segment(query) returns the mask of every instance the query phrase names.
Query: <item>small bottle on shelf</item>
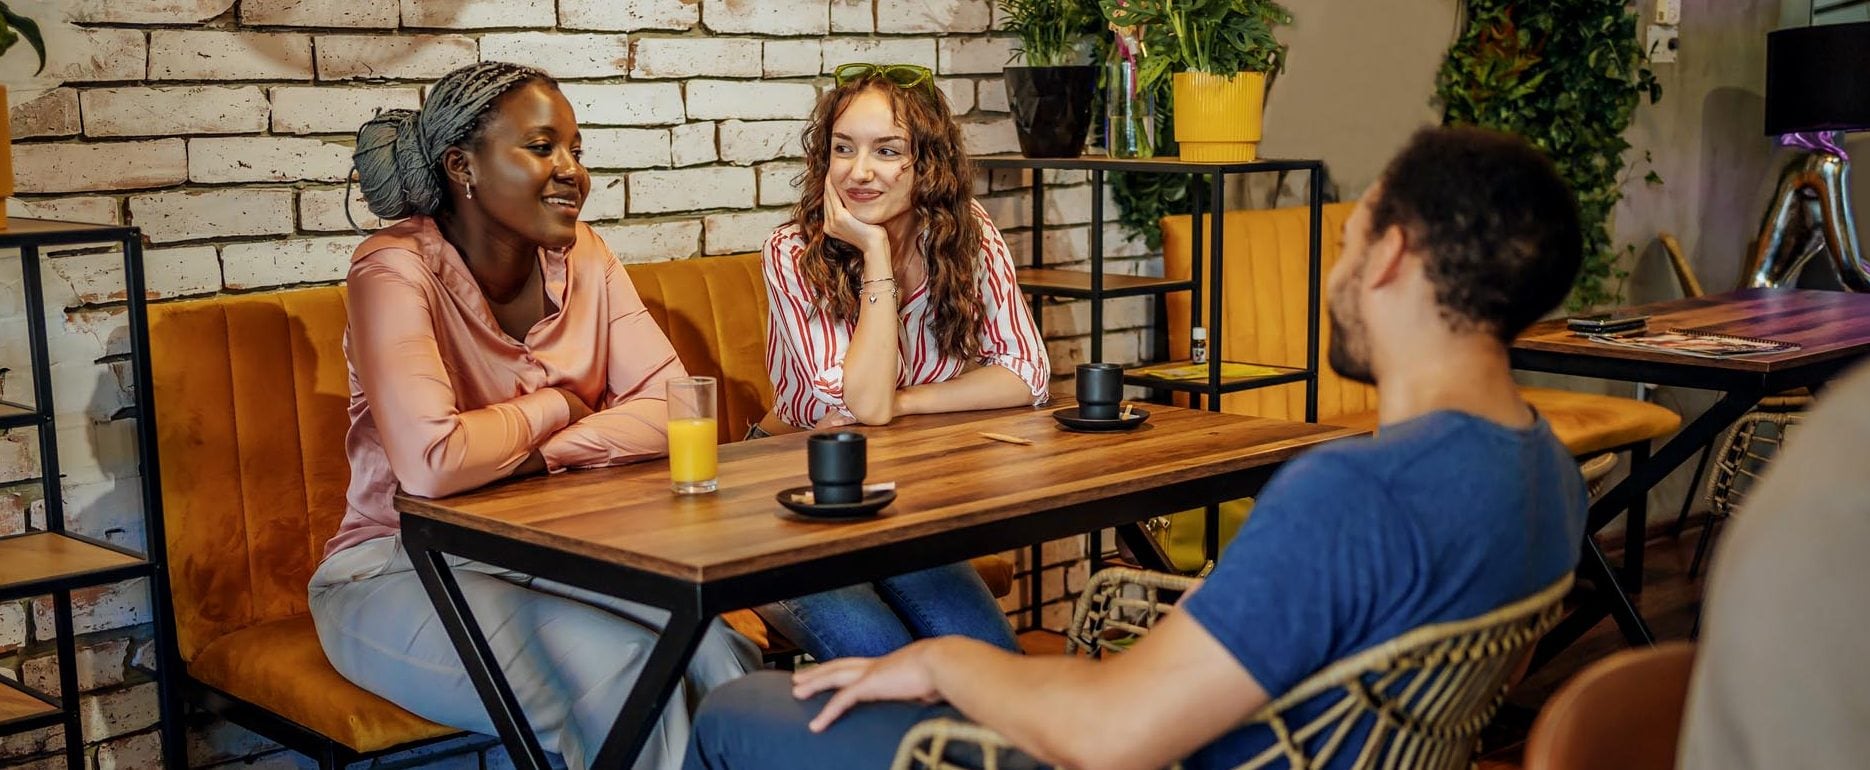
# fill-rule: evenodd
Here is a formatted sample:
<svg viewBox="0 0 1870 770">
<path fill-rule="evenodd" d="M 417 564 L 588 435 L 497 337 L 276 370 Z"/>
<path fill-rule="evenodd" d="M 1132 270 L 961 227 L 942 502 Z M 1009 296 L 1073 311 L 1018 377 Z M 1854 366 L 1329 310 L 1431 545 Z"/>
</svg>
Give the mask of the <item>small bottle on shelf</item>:
<svg viewBox="0 0 1870 770">
<path fill-rule="evenodd" d="M 1208 360 L 1208 346 L 1206 328 L 1197 326 L 1192 328 L 1190 351 L 1192 364 L 1206 364 Z"/>
</svg>

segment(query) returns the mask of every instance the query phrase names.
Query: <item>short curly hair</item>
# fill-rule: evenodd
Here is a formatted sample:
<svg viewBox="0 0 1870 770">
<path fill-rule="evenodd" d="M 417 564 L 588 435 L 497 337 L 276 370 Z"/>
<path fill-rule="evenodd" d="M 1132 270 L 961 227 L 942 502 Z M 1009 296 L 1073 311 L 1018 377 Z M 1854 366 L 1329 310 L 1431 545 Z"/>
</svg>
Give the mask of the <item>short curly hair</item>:
<svg viewBox="0 0 1870 770">
<path fill-rule="evenodd" d="M 1381 192 L 1370 208 L 1370 234 L 1374 239 L 1393 226 L 1402 227 L 1412 245 L 1425 255 L 1426 269 L 1444 316 L 1454 328 L 1484 330 L 1507 342 L 1560 303 L 1570 290 L 1581 265 L 1583 243 L 1577 201 L 1549 158 L 1521 137 L 1476 127 L 1421 129 L 1389 164 L 1380 180 Z"/>
</svg>

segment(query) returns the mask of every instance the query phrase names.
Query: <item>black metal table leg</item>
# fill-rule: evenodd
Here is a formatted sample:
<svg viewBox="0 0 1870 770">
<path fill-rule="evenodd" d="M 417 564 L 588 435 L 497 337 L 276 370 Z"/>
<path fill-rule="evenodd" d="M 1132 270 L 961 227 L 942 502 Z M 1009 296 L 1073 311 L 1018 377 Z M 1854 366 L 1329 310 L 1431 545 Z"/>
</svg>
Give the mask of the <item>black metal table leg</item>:
<svg viewBox="0 0 1870 770">
<path fill-rule="evenodd" d="M 428 547 L 421 528 L 404 528 L 403 544 L 456 650 L 500 737 L 511 753 L 514 765 L 522 770 L 550 770 L 543 750 L 496 660 L 443 554 Z M 522 751 L 510 751 L 515 746 L 521 747 Z"/>
<path fill-rule="evenodd" d="M 1629 594 L 1641 593 L 1644 578 L 1643 560 L 1647 534 L 1647 513 L 1648 489 L 1633 500 L 1627 512 L 1621 583 Z M 1630 447 L 1631 473 L 1638 472 L 1649 460 L 1649 442 L 1641 442 Z"/>
<path fill-rule="evenodd" d="M 699 646 L 711 617 L 700 613 L 693 606 L 673 610 L 626 700 L 621 713 L 591 764 L 593 770 L 622 770 L 632 765 L 658 723 L 660 714 Z"/>
</svg>

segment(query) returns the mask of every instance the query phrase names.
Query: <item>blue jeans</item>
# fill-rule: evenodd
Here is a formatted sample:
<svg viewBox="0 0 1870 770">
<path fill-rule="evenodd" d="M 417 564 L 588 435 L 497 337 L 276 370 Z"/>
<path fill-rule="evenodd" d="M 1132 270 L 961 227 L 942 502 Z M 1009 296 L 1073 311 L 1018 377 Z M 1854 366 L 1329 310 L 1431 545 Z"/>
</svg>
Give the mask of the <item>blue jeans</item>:
<svg viewBox="0 0 1870 770">
<path fill-rule="evenodd" d="M 792 698 L 788 674 L 763 670 L 718 687 L 707 696 L 695 718 L 683 770 L 815 770 L 832 767 L 848 770 L 886 770 L 895 756 L 903 735 L 918 722 L 935 717 L 962 718 L 950 705 L 901 702 L 876 702 L 856 705 L 821 734 L 812 734 L 806 726 L 832 696 L 828 692 L 803 701 Z M 980 767 L 984 764 L 975 746 L 951 746 L 943 758 L 965 767 Z M 1045 766 L 1019 751 L 1004 751 L 999 758 L 1002 770 L 1028 770 Z"/>
<path fill-rule="evenodd" d="M 966 636 L 1018 653 L 1019 646 L 1005 617 L 983 580 L 968 562 L 961 562 L 757 607 L 756 614 L 821 662 L 840 657 L 880 657 L 905 646 L 916 639 L 950 635 Z"/>
</svg>

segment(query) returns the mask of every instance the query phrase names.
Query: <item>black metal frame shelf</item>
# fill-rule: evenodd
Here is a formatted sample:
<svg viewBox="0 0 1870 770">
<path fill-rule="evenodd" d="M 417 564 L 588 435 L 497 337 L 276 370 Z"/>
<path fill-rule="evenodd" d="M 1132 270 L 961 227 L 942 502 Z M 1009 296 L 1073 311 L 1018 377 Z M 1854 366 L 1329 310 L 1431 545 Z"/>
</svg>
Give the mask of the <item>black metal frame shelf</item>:
<svg viewBox="0 0 1870 770">
<path fill-rule="evenodd" d="M 11 734 L 58 725 L 64 726 L 66 763 L 72 769 L 85 768 L 71 591 L 146 576 L 155 616 L 154 629 L 160 663 L 156 672 L 160 704 L 163 753 L 167 766 L 185 766 L 185 747 L 180 723 L 174 712 L 172 672 L 173 629 L 164 622 L 168 597 L 163 563 L 164 533 L 160 517 L 159 482 L 154 462 L 155 430 L 148 420 L 138 420 L 137 430 L 140 488 L 146 523 L 147 551 L 141 554 L 66 530 L 59 467 L 41 266 L 40 247 L 93 244 L 122 248 L 137 414 L 146 413 L 150 377 L 141 232 L 133 227 L 12 218 L 0 232 L 0 248 L 18 249 L 26 308 L 34 399 L 32 406 L 0 400 L 0 429 L 37 427 L 45 522 L 43 529 L 0 538 L 0 554 L 13 569 L 0 568 L 0 601 L 50 594 L 53 600 L 54 639 L 61 697 L 54 697 L 10 681 L 0 695 L 31 707 L 21 696 L 43 703 L 48 709 L 0 721 L 0 734 Z M 33 556 L 45 562 L 30 568 L 19 567 Z"/>
<path fill-rule="evenodd" d="M 1218 393 L 1223 394 L 1279 385 L 1304 382 L 1312 377 L 1312 372 L 1302 368 L 1230 361 L 1226 364 L 1241 364 L 1279 370 L 1279 374 L 1262 374 L 1230 377 L 1223 375 L 1217 388 L 1209 382 L 1169 378 L 1133 371 L 1127 371 L 1124 378 L 1126 384 L 1143 386 L 1151 388 L 1197 394 Z M 1183 365 L 1194 366 L 1193 361 L 1183 361 L 1150 364 L 1150 367 Z"/>
<path fill-rule="evenodd" d="M 1193 408 L 1201 408 L 1204 395 L 1208 410 L 1220 411 L 1222 394 L 1302 382 L 1306 386 L 1305 418 L 1315 423 L 1317 410 L 1323 187 L 1324 166 L 1321 160 L 1268 159 L 1249 162 L 1193 162 L 1174 157 L 1121 159 L 1089 154 L 1074 158 L 1030 158 L 1016 153 L 973 156 L 976 168 L 1031 171 L 1031 267 L 1015 271 L 1021 289 L 1030 295 L 1033 320 L 1043 333 L 1043 298 L 1051 296 L 1090 300 L 1090 362 L 1103 361 L 1104 300 L 1132 296 L 1156 296 L 1156 348 L 1167 355 L 1167 309 L 1160 297 L 1172 292 L 1189 291 L 1191 327 L 1201 327 L 1203 227 L 1205 217 L 1212 245 L 1207 269 L 1216 292 L 1209 308 L 1209 375 L 1205 382 L 1126 375 L 1125 383 L 1150 387 L 1161 396 L 1172 391 L 1186 393 Z M 1305 368 L 1258 364 L 1284 370 L 1286 374 L 1238 378 L 1222 378 L 1222 284 L 1224 249 L 1225 180 L 1232 174 L 1303 172 L 1308 174 L 1309 231 L 1307 358 Z M 1209 175 L 1212 213 L 1194 205 L 1189 279 L 1106 275 L 1104 268 L 1104 193 L 1107 171 Z M 1046 268 L 1044 253 L 1045 170 L 1082 170 L 1090 173 L 1093 199 L 1089 229 L 1089 271 L 1069 271 Z M 1042 627 L 1042 588 L 1036 571 L 1032 576 L 1030 627 Z M 1208 506 L 1206 529 L 1210 559 L 1217 552 L 1218 506 Z M 1092 532 L 1088 543 L 1094 570 L 1102 561 L 1101 537 Z M 1031 564 L 1041 562 L 1041 546 L 1033 545 L 1030 552 Z"/>
</svg>

